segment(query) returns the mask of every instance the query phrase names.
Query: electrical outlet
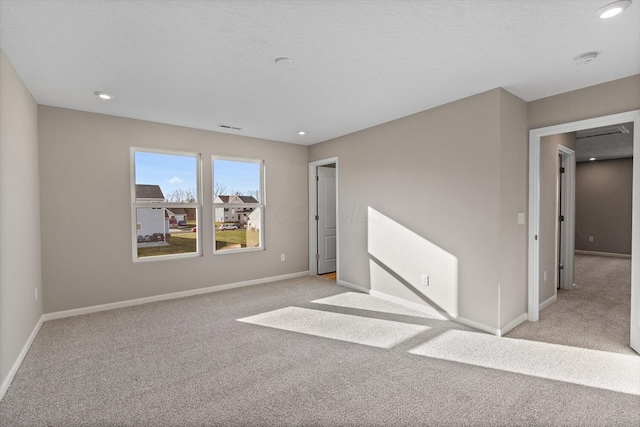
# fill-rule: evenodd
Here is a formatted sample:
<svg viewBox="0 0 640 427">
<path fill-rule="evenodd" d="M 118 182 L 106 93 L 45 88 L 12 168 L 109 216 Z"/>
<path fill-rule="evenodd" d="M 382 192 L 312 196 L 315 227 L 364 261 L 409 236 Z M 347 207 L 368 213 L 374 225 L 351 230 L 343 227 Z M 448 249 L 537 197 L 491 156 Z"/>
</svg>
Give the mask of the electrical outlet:
<svg viewBox="0 0 640 427">
<path fill-rule="evenodd" d="M 594 238 L 593 236 L 589 236 L 588 239 L 589 242 L 594 242 Z"/>
<path fill-rule="evenodd" d="M 283 254 L 285 253 L 281 254 L 281 261 L 285 261 L 285 254 Z"/>
<path fill-rule="evenodd" d="M 430 285 L 429 276 L 427 274 L 423 274 L 421 278 L 421 284 L 425 286 L 429 286 Z"/>
<path fill-rule="evenodd" d="M 543 279 L 546 283 L 547 279 L 547 271 L 544 271 L 543 275 Z"/>
<path fill-rule="evenodd" d="M 35 301 L 38 301 L 38 289 L 36 288 L 35 287 L 34 292 Z"/>
</svg>

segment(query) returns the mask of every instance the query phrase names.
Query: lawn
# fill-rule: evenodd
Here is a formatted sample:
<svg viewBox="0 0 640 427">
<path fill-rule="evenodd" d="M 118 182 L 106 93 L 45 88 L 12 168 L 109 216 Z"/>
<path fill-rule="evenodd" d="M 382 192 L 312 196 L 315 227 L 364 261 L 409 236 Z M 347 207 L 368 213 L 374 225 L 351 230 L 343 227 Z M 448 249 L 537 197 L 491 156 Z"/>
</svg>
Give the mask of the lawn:
<svg viewBox="0 0 640 427">
<path fill-rule="evenodd" d="M 145 257 L 196 252 L 197 233 L 188 232 L 186 233 L 172 233 L 168 241 L 169 245 L 165 246 L 142 248 L 138 248 L 138 257 Z M 225 230 L 223 231 L 216 231 L 215 235 L 216 239 L 216 249 L 219 250 L 241 248 L 250 248 L 259 246 L 259 232 L 248 230 Z"/>
<path fill-rule="evenodd" d="M 138 248 L 138 257 L 147 257 L 154 256 L 196 252 L 196 239 L 197 233 L 182 233 L 178 234 L 172 234 L 168 241 L 169 245 L 167 246 L 150 247 L 144 248 Z"/>
<path fill-rule="evenodd" d="M 255 247 L 259 246 L 259 232 L 255 231 L 240 229 L 242 230 L 232 230 L 216 231 L 215 235 L 216 241 L 216 248 L 217 250 L 238 248 Z"/>
</svg>

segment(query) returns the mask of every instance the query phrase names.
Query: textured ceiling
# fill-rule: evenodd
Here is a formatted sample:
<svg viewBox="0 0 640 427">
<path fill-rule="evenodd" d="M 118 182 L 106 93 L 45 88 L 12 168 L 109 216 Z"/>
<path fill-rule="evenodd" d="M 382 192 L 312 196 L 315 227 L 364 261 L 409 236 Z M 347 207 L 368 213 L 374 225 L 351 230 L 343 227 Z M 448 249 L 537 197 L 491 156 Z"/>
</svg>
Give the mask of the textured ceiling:
<svg viewBox="0 0 640 427">
<path fill-rule="evenodd" d="M 308 145 L 336 137 L 501 86 L 528 101 L 640 73 L 640 1 L 635 1 L 625 13 L 606 22 L 593 17 L 594 11 L 611 0 L 473 0 L 417 1 L 383 0 L 144 1 L 30 1 L 0 0 L 0 45 L 36 99 L 43 104 Z M 587 50 L 600 52 L 597 61 L 577 67 L 571 59 Z M 102 90 L 116 96 L 111 102 L 100 101 L 92 92 Z M 275 66 L 274 58 L 288 56 L 294 63 L 287 67 Z M 239 131 L 221 130 L 219 124 L 241 127 Z M 304 137 L 296 134 L 300 128 L 308 132 Z"/>
<path fill-rule="evenodd" d="M 633 157 L 633 141 L 634 127 L 632 122 L 614 126 L 608 126 L 580 131 L 576 133 L 576 162 L 587 161 L 591 158 L 595 158 L 599 160 Z M 621 131 L 620 125 L 629 132 L 627 133 Z"/>
</svg>

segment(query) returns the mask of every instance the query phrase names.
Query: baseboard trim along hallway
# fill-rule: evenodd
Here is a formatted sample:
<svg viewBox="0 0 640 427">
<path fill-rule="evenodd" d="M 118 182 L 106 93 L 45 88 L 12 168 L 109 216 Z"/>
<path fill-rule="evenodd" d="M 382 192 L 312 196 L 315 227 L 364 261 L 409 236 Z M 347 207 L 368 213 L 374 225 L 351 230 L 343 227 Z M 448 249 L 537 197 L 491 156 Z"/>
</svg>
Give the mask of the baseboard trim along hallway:
<svg viewBox="0 0 640 427">
<path fill-rule="evenodd" d="M 554 303 L 557 301 L 557 295 L 555 295 L 551 297 L 543 302 L 539 304 L 539 310 L 541 311 L 545 308 Z"/>
<path fill-rule="evenodd" d="M 596 256 L 614 257 L 631 259 L 633 257 L 629 254 L 610 253 L 606 252 L 589 251 L 583 250 L 575 250 L 575 254 L 589 255 Z"/>
</svg>

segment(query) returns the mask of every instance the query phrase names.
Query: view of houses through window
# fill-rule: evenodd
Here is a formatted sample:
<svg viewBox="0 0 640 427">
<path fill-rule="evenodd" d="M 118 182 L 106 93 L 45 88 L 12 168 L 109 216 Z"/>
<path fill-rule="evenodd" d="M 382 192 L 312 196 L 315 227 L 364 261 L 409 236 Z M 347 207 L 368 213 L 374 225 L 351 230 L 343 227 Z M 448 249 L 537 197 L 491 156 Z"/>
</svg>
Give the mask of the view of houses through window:
<svg viewBox="0 0 640 427">
<path fill-rule="evenodd" d="M 152 152 L 141 149 L 132 149 L 133 173 L 132 216 L 135 226 L 133 239 L 134 249 L 134 259 L 202 253 L 199 243 L 201 218 L 200 181 L 200 155 L 193 153 Z M 259 160 L 241 160 L 214 157 L 212 161 L 213 175 L 213 218 L 203 219 L 213 222 L 215 252 L 239 251 L 263 248 L 263 221 L 264 211 L 263 180 L 263 162 Z"/>
<path fill-rule="evenodd" d="M 263 217 L 263 193 L 262 186 L 263 166 L 261 161 L 255 160 L 241 160 L 218 158 L 214 158 L 212 164 L 213 168 L 214 210 L 214 229 L 215 251 L 241 250 L 262 247 Z"/>
<path fill-rule="evenodd" d="M 134 151 L 135 191 L 133 206 L 136 227 L 135 240 L 136 254 L 137 258 L 183 254 L 198 254 L 198 236 L 197 229 L 199 213 L 198 187 L 199 177 L 199 156 L 195 154 L 191 155 L 171 154 L 141 151 Z"/>
</svg>

